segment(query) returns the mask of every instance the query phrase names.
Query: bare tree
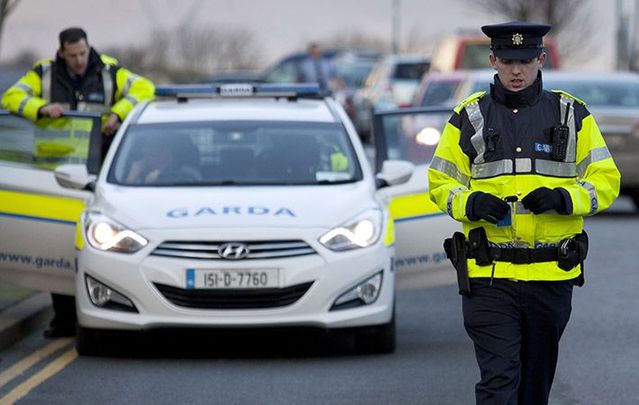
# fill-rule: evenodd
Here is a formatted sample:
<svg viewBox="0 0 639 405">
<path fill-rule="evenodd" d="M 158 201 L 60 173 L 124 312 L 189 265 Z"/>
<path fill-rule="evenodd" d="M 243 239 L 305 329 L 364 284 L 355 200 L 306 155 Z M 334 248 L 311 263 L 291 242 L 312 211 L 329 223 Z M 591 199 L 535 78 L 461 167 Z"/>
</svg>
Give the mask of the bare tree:
<svg viewBox="0 0 639 405">
<path fill-rule="evenodd" d="M 589 7 L 590 0 L 539 0 L 535 1 L 525 0 L 467 0 L 474 5 L 478 5 L 493 15 L 498 15 L 505 18 L 514 20 L 546 23 L 552 25 L 552 30 L 550 34 L 554 37 L 559 45 L 562 57 L 573 60 L 573 62 L 581 60 L 592 51 L 592 37 L 595 31 L 587 29 L 593 25 Z"/>
<path fill-rule="evenodd" d="M 215 27 L 192 26 L 184 24 L 174 30 L 164 30 L 160 29 L 153 31 L 147 44 L 141 48 L 135 47 L 108 50 L 110 54 L 117 57 L 123 65 L 128 66 L 158 81 L 168 80 L 178 82 L 197 80 L 215 73 L 237 70 L 254 70 L 259 68 L 262 59 L 261 48 L 251 32 L 245 30 L 226 27 Z"/>
<path fill-rule="evenodd" d="M 16 7 L 21 0 L 0 0 L 0 46 L 2 41 L 2 35 L 6 19 Z"/>
<path fill-rule="evenodd" d="M 383 39 L 379 37 L 372 36 L 363 32 L 353 31 L 351 32 L 343 32 L 335 34 L 325 40 L 321 41 L 324 48 L 345 48 L 375 50 L 384 52 L 388 52 L 390 49 L 390 44 L 387 39 Z"/>
</svg>

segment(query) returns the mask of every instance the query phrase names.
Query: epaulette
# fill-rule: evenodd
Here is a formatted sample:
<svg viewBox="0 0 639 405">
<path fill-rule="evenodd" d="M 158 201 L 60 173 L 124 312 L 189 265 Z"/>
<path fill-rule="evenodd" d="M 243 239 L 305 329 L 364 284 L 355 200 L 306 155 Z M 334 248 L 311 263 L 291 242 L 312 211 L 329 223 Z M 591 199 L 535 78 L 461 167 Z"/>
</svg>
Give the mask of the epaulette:
<svg viewBox="0 0 639 405">
<path fill-rule="evenodd" d="M 52 64 L 55 62 L 51 59 L 45 58 L 46 59 L 41 59 L 37 61 L 33 64 L 33 68 L 35 68 L 44 64 Z"/>
<path fill-rule="evenodd" d="M 463 108 L 474 102 L 478 101 L 482 98 L 483 98 L 486 93 L 486 91 L 480 91 L 474 93 L 469 96 L 455 107 L 454 110 L 457 114 L 459 114 Z"/>
<path fill-rule="evenodd" d="M 559 96 L 564 96 L 568 98 L 570 98 L 576 101 L 581 104 L 581 105 L 586 106 L 586 103 L 582 100 L 576 97 L 569 93 L 562 90 L 552 89 L 551 91 L 554 93 L 561 95 Z"/>
<path fill-rule="evenodd" d="M 102 54 L 101 56 L 100 54 L 101 61 L 105 64 L 115 66 L 117 66 L 119 62 L 118 61 L 116 58 L 106 55 Z"/>
</svg>

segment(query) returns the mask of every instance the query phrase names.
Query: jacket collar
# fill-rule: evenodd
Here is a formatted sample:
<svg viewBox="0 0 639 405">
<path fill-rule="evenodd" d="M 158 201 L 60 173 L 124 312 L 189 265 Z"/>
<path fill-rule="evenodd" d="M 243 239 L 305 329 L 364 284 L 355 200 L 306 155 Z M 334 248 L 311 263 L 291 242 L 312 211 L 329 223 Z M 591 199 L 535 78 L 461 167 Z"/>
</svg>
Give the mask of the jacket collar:
<svg viewBox="0 0 639 405">
<path fill-rule="evenodd" d="M 496 73 L 494 77 L 494 84 L 490 85 L 491 97 L 499 103 L 511 108 L 517 108 L 534 105 L 538 102 L 542 94 L 543 85 L 542 84 L 542 74 L 539 70 L 536 80 L 528 87 L 518 92 L 511 91 L 505 88 Z"/>
<path fill-rule="evenodd" d="M 89 73 L 94 71 L 99 72 L 104 66 L 99 53 L 91 46 L 90 51 L 88 65 L 87 69 L 85 73 L 81 78 L 71 72 L 70 72 L 66 65 L 66 62 L 60 56 L 56 54 L 56 58 L 55 63 L 58 67 L 58 71 L 65 75 L 68 79 L 73 80 L 81 80 L 89 74 Z"/>
</svg>

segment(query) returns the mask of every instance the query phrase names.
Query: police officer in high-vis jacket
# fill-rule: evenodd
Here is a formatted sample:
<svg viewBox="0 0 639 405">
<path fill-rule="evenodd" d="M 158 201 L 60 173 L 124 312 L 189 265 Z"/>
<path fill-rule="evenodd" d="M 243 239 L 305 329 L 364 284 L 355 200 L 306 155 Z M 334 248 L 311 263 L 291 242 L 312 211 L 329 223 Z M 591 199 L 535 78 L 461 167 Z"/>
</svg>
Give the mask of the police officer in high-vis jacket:
<svg viewBox="0 0 639 405">
<path fill-rule="evenodd" d="M 40 60 L 28 72 L 3 94 L 1 107 L 32 120 L 42 117 L 58 118 L 67 110 L 104 113 L 103 132 L 105 138 L 103 143 L 110 144 L 111 137 L 116 131 L 121 123 L 137 103 L 152 98 L 155 90 L 153 83 L 144 77 L 135 74 L 119 65 L 116 59 L 106 55 L 101 55 L 89 46 L 86 32 L 80 28 L 68 28 L 59 33 L 60 47 L 54 60 Z"/>
<path fill-rule="evenodd" d="M 57 118 L 69 110 L 103 113 L 103 143 L 105 152 L 120 124 L 137 103 L 152 98 L 155 90 L 152 82 L 121 67 L 116 59 L 98 53 L 88 44 L 87 35 L 82 28 L 68 28 L 59 33 L 60 46 L 55 60 L 41 60 L 2 95 L 2 107 L 8 110 L 32 120 L 44 117 Z M 75 334 L 76 315 L 74 297 L 52 293 L 54 316 L 49 329 L 44 334 L 48 337 L 66 336 Z"/>
<path fill-rule="evenodd" d="M 473 94 L 457 106 L 443 133 L 428 172 L 431 199 L 444 211 L 463 224 L 463 230 L 446 241 L 445 248 L 457 270 L 463 302 L 464 325 L 474 345 L 482 379 L 475 387 L 477 404 L 547 404 L 555 372 L 559 341 L 570 316 L 573 285 L 582 285 L 588 238 L 583 231 L 583 218 L 600 212 L 610 206 L 619 194 L 620 176 L 596 123 L 583 101 L 559 90 L 544 91 L 541 70 L 545 60 L 542 38 L 551 26 L 519 22 L 482 26 L 482 30 L 491 40 L 490 63 L 497 73 L 489 91 Z"/>
</svg>

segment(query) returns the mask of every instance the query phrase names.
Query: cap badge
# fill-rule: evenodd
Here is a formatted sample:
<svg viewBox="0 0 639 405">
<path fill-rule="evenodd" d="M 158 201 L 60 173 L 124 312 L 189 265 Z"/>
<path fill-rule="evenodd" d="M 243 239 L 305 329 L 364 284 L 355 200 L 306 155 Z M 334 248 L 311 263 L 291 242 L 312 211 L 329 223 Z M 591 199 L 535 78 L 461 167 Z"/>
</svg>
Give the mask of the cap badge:
<svg viewBox="0 0 639 405">
<path fill-rule="evenodd" d="M 516 33 L 512 35 L 512 44 L 516 46 L 521 46 L 523 43 L 524 39 L 523 35 L 519 33 Z"/>
</svg>

